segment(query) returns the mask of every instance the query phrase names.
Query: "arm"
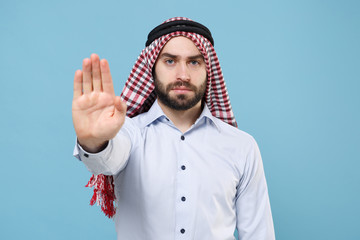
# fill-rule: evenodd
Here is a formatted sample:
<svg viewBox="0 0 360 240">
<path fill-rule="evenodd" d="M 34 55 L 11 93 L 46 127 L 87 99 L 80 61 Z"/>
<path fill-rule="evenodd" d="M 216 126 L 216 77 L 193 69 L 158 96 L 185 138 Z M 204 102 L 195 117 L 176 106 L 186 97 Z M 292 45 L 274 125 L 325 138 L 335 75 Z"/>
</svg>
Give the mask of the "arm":
<svg viewBox="0 0 360 240">
<path fill-rule="evenodd" d="M 270 206 L 266 181 L 261 157 L 260 152 L 254 139 L 253 144 L 247 156 L 243 175 L 237 190 L 236 204 L 237 218 L 237 227 L 239 238 L 239 240 L 274 240 L 275 238 L 272 216 Z"/>
<path fill-rule="evenodd" d="M 129 154 L 131 146 L 129 138 L 123 134 L 116 135 L 125 122 L 126 106 L 114 92 L 112 80 L 108 63 L 104 58 L 101 62 L 97 54 L 92 54 L 90 59 L 83 59 L 83 70 L 76 71 L 74 79 L 74 94 L 72 106 L 72 112 L 74 128 L 77 136 L 77 145 L 74 151 L 74 156 L 83 161 L 90 171 L 96 174 L 113 174 L 122 168 L 125 164 Z M 115 144 L 123 147 L 121 153 L 115 148 L 111 147 Z"/>
<path fill-rule="evenodd" d="M 75 146 L 73 155 L 84 163 L 90 172 L 96 175 L 102 174 L 107 175 L 116 175 L 120 171 L 125 168 L 129 157 L 132 145 L 131 140 L 127 135 L 122 133 L 123 128 L 113 139 L 109 141 L 105 149 L 100 152 L 96 153 L 90 153 L 85 151 L 77 142 Z"/>
</svg>

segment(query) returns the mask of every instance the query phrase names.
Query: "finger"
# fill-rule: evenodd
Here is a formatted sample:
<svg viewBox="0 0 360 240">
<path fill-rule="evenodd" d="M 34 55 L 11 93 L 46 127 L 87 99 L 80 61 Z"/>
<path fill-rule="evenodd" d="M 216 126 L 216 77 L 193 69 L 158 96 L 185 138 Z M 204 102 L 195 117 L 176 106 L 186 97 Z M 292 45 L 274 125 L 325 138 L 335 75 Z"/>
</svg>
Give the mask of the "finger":
<svg viewBox="0 0 360 240">
<path fill-rule="evenodd" d="M 75 73 L 74 80 L 74 89 L 73 98 L 75 99 L 82 95 L 82 82 L 83 74 L 81 70 L 77 70 Z"/>
<path fill-rule="evenodd" d="M 92 90 L 92 82 L 91 69 L 92 71 L 91 60 L 87 58 L 83 60 L 83 93 L 86 94 L 90 93 Z"/>
<path fill-rule="evenodd" d="M 100 64 L 100 60 L 98 55 L 97 54 L 93 54 L 91 55 L 92 71 L 92 78 L 93 90 L 96 91 L 101 91 L 101 79 Z"/>
<path fill-rule="evenodd" d="M 118 119 L 119 128 L 121 128 L 124 123 L 125 119 L 127 106 L 126 105 L 121 99 L 119 96 L 117 96 L 116 95 L 115 100 L 114 118 L 117 119 Z"/>
<path fill-rule="evenodd" d="M 114 104 L 117 111 L 115 112 L 119 112 L 117 113 L 124 115 L 126 114 L 127 107 L 126 103 L 121 100 L 120 96 L 116 96 L 115 99 Z"/>
<path fill-rule="evenodd" d="M 114 90 L 112 79 L 110 71 L 109 65 L 106 59 L 102 59 L 100 63 L 101 69 L 102 87 L 104 92 L 114 95 L 115 95 Z"/>
</svg>

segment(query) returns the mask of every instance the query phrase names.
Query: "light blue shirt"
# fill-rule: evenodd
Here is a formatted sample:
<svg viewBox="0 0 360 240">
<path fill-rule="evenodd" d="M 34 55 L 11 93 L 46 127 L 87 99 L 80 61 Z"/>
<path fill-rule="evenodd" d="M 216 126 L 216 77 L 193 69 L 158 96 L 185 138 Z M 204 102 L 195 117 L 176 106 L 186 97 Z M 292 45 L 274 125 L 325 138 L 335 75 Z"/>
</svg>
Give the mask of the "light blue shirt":
<svg viewBox="0 0 360 240">
<path fill-rule="evenodd" d="M 104 151 L 94 154 L 87 153 L 79 146 L 75 147 L 74 154 L 77 158 L 82 160 L 92 173 L 114 175 L 117 206 L 115 218 L 116 229 L 119 240 L 169 240 L 173 239 L 216 240 L 233 240 L 235 228 L 237 228 L 240 240 L 270 240 L 275 239 L 272 218 L 263 166 L 259 150 L 255 140 L 248 134 L 212 116 L 209 109 L 205 106 L 201 115 L 190 129 L 184 133 L 177 129 L 171 121 L 164 114 L 156 101 L 149 111 L 131 119 L 127 117 L 122 128 L 115 138 L 111 140 Z"/>
</svg>

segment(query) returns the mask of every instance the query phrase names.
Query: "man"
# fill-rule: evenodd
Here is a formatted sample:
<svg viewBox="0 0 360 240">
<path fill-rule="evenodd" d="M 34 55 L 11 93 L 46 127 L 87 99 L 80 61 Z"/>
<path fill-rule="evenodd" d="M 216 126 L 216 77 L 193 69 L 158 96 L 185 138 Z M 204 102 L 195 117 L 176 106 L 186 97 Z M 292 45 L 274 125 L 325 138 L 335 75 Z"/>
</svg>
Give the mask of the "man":
<svg viewBox="0 0 360 240">
<path fill-rule="evenodd" d="M 120 97 L 115 95 L 109 68 L 107 61 L 93 54 L 90 59 L 84 59 L 82 71 L 76 71 L 74 80 L 73 121 L 78 141 L 73 154 L 84 163 L 94 175 L 88 184 L 95 187 L 95 194 L 91 202 L 99 202 L 105 214 L 110 217 L 114 215 L 118 239 L 154 239 L 158 240 L 181 239 L 234 239 L 234 230 L 238 229 L 239 239 L 246 240 L 264 240 L 275 239 L 266 183 L 261 157 L 255 140 L 249 135 L 237 129 L 219 63 L 213 47 L 214 43 L 210 31 L 204 26 L 185 18 L 173 18 L 163 23 L 150 32 L 146 46 L 135 65 Z M 116 201 L 117 209 L 111 204 Z"/>
</svg>

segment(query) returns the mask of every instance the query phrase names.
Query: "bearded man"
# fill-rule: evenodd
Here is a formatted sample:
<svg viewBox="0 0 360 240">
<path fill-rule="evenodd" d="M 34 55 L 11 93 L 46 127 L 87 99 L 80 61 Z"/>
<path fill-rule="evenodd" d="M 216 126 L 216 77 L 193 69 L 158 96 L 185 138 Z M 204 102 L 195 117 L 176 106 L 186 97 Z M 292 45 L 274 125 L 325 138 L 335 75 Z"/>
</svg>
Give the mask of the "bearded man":
<svg viewBox="0 0 360 240">
<path fill-rule="evenodd" d="M 251 136 L 237 128 L 219 62 L 213 47 L 214 43 L 211 33 L 205 26 L 186 18 L 173 18 L 164 22 L 149 33 L 145 48 L 135 64 L 120 96 L 115 96 L 108 62 L 94 54 L 88 59 L 83 59 L 83 69 L 76 71 L 74 80 L 73 121 L 77 137 L 74 154 L 94 174 L 87 185 L 94 187 L 94 195 L 90 204 L 99 203 L 107 216 L 114 217 L 118 239 L 138 240 L 143 239 L 165 240 L 174 239 L 199 239 L 214 240 L 235 239 L 233 232 L 237 229 L 240 240 L 268 240 L 275 239 L 266 181 L 259 149 L 255 141 Z"/>
</svg>

